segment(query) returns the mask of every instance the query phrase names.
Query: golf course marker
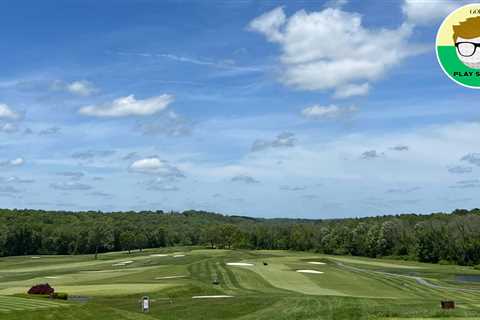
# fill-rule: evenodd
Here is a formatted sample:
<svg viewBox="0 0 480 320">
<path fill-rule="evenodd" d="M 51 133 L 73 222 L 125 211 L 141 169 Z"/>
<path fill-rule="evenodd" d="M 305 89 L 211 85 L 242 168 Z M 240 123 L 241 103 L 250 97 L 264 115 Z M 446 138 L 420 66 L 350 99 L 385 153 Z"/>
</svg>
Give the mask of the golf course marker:
<svg viewBox="0 0 480 320">
<path fill-rule="evenodd" d="M 436 51 L 438 62 L 448 77 L 458 84 L 469 88 L 480 89 L 480 3 L 463 6 L 457 9 L 447 16 L 442 23 L 438 31 L 436 39 Z"/>
</svg>

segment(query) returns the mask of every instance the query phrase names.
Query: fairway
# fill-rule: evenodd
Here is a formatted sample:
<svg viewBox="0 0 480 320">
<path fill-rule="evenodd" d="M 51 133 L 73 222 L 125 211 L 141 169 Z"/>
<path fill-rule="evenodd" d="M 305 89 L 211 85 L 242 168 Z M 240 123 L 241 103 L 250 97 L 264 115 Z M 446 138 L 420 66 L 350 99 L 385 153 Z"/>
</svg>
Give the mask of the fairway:
<svg viewBox="0 0 480 320">
<path fill-rule="evenodd" d="M 129 254 L 125 252 L 103 254 L 96 260 L 91 256 L 66 256 L 14 257 L 0 259 L 0 319 L 133 319 L 368 319 L 440 319 L 446 317 L 450 319 L 480 319 L 480 288 L 473 283 L 452 281 L 452 274 L 480 274 L 471 267 L 445 266 L 411 262 L 324 255 L 283 251 L 207 250 L 200 248 L 175 248 L 170 250 L 154 249 Z M 31 285 L 47 282 L 58 291 L 83 298 L 79 300 L 61 301 L 29 296 L 25 294 Z M 145 315 L 140 312 L 139 301 L 145 294 L 151 298 L 151 311 Z M 445 299 L 455 300 L 457 306 L 456 310 L 442 311 L 439 302 Z"/>
</svg>

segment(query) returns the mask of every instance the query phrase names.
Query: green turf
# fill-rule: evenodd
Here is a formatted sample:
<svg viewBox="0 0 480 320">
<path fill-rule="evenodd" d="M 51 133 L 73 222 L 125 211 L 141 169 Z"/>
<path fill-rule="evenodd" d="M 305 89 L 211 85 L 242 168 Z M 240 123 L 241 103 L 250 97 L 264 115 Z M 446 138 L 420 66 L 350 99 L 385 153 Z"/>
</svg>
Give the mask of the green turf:
<svg viewBox="0 0 480 320">
<path fill-rule="evenodd" d="M 0 258 L 0 320 L 33 319 L 40 320 L 65 319 L 85 320 L 94 319 L 242 319 L 422 319 L 480 319 L 480 289 L 478 284 L 454 282 L 456 274 L 480 274 L 472 268 L 390 260 L 320 255 L 309 253 L 277 251 L 210 250 L 199 248 L 171 248 L 167 250 L 149 250 L 130 254 L 123 252 L 104 254 L 95 261 L 92 256 L 41 256 L 38 260 L 27 257 Z M 28 296 L 24 294 L 32 284 L 48 282 L 59 291 L 86 297 L 88 301 L 60 301 Z M 152 300 L 152 308 L 148 314 L 140 314 L 139 298 L 148 294 Z M 442 311 L 439 304 L 441 299 L 454 299 L 457 304 L 456 310 Z M 199 295 L 230 295 L 234 298 L 212 299 L 191 299 Z M 254 266 L 228 266 L 228 262 L 248 262 Z M 300 268 L 324 272 L 320 274 L 297 273 Z M 174 258 L 173 252 L 183 251 L 186 257 Z M 113 266 L 123 261 L 134 261 L 126 266 Z M 308 261 L 323 261 L 325 265 L 312 265 Z M 165 257 L 156 257 L 151 255 L 164 253 L 169 254 Z M 213 278 L 218 279 L 219 284 L 212 284 Z"/>
</svg>

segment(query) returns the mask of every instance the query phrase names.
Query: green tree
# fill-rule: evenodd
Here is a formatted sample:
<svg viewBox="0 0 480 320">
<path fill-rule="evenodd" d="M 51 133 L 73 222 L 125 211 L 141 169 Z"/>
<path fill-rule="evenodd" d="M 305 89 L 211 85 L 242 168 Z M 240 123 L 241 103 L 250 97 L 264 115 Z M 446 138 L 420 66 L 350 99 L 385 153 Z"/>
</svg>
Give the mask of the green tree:
<svg viewBox="0 0 480 320">
<path fill-rule="evenodd" d="M 94 248 L 94 257 L 97 261 L 100 248 L 107 248 L 111 243 L 113 239 L 113 234 L 111 228 L 104 222 L 99 222 L 94 224 L 89 235 L 89 239 L 91 244 Z"/>
<path fill-rule="evenodd" d="M 123 231 L 120 235 L 120 241 L 122 249 L 127 250 L 130 255 L 132 249 L 135 247 L 135 236 L 133 232 L 129 230 L 125 231 Z"/>
</svg>

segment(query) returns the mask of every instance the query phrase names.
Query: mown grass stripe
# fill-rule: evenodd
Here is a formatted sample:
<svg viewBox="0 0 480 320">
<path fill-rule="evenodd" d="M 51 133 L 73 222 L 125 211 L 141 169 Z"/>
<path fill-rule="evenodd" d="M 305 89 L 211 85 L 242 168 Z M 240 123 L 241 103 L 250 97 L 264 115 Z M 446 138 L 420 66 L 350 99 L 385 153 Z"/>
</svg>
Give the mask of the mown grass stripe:
<svg viewBox="0 0 480 320">
<path fill-rule="evenodd" d="M 235 287 L 230 280 L 230 279 L 226 273 L 224 268 L 223 268 L 219 262 L 217 262 L 216 266 L 217 272 L 221 275 L 222 279 L 222 282 L 227 289 L 235 289 Z"/>
</svg>

